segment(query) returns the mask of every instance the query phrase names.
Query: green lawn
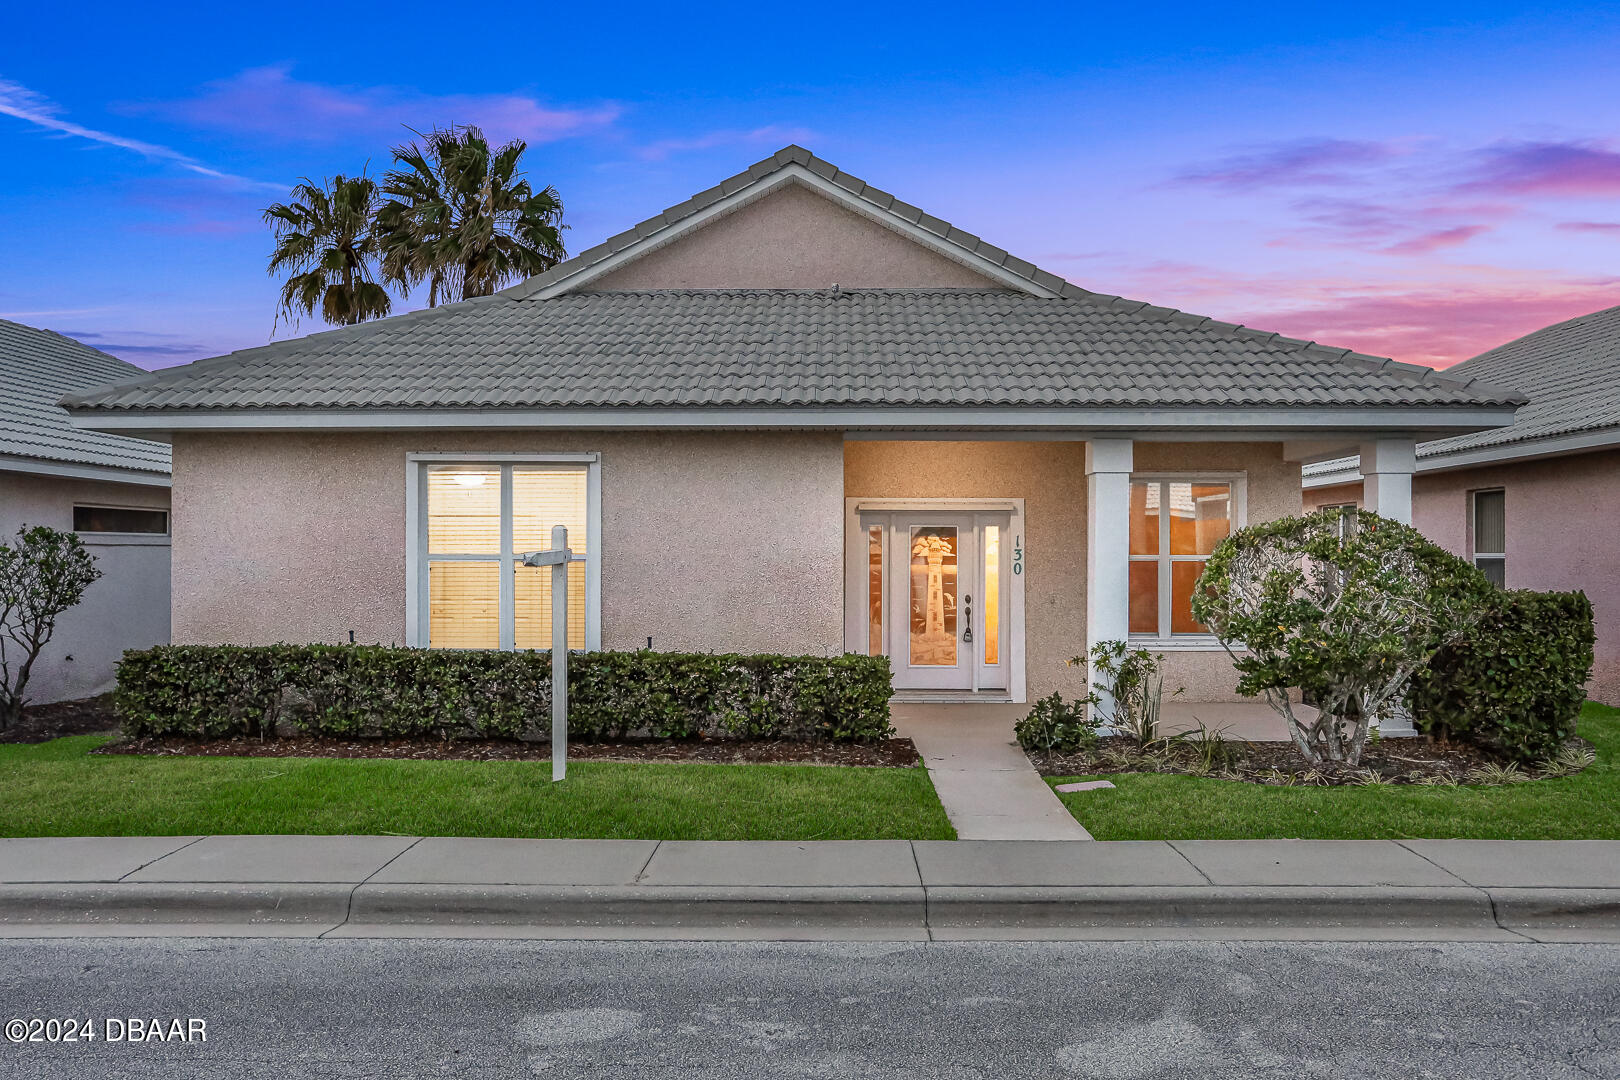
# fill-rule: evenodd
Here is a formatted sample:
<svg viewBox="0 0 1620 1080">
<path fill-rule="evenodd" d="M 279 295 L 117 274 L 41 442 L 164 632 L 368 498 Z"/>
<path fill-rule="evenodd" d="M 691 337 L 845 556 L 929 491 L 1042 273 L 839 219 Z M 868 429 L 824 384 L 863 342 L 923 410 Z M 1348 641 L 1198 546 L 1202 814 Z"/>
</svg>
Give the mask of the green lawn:
<svg viewBox="0 0 1620 1080">
<path fill-rule="evenodd" d="M 1596 747 L 1597 761 L 1577 776 L 1496 787 L 1277 787 L 1174 775 L 1146 774 L 1108 775 L 1118 789 L 1058 795 L 1078 820 L 1099 839 L 1374 838 L 1620 839 L 1620 709 L 1589 703 L 1584 707 L 1579 733 Z M 1093 776 L 1052 779 L 1053 784 Z"/>
<path fill-rule="evenodd" d="M 272 833 L 313 834 L 409 834 L 443 836 L 813 840 L 898 838 L 953 839 L 954 834 L 923 767 L 894 768 L 586 762 L 571 764 L 566 782 L 551 784 L 548 763 L 275 758 L 101 756 L 87 753 L 106 739 L 85 735 L 34 745 L 0 745 L 0 836 L 141 835 Z"/>
</svg>

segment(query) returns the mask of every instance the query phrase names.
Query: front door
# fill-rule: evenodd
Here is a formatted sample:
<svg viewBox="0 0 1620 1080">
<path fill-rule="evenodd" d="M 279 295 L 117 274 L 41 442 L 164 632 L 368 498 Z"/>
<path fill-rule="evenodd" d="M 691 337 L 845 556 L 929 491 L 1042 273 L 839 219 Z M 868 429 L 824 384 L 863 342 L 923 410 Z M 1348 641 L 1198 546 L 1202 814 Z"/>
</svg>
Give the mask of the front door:
<svg viewBox="0 0 1620 1080">
<path fill-rule="evenodd" d="M 867 592 L 869 652 L 889 655 L 896 689 L 969 691 L 1007 688 L 1005 646 L 1007 596 L 1004 587 L 1009 513 L 898 510 L 860 513 L 860 523 L 867 542 Z"/>
</svg>

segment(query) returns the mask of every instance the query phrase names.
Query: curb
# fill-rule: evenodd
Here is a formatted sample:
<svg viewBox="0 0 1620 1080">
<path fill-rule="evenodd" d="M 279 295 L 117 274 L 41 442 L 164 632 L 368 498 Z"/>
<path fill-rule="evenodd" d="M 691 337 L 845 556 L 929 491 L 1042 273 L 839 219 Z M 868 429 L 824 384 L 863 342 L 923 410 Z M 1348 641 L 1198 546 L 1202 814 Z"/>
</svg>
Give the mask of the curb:
<svg viewBox="0 0 1620 1080">
<path fill-rule="evenodd" d="M 235 926 L 274 928 L 355 926 L 495 928 L 742 930 L 1074 930 L 1202 928 L 1299 929 L 1361 928 L 1487 930 L 1555 928 L 1620 932 L 1620 889 L 1479 889 L 1471 887 L 1134 887 L 875 887 L 547 886 L 410 884 L 140 883 L 0 885 L 0 927 L 13 933 L 34 926 Z"/>
<path fill-rule="evenodd" d="M 1332 927 L 1497 927 L 1489 896 L 1472 887 L 1397 888 L 1373 887 L 1230 887 L 1226 886 L 1128 887 L 929 887 L 929 928 L 1023 928 Z"/>
<path fill-rule="evenodd" d="M 36 923 L 77 924 L 336 924 L 345 921 L 354 885 L 329 883 L 234 884 L 230 883 L 117 883 L 111 884 L 0 885 L 0 926 Z"/>
<path fill-rule="evenodd" d="M 919 928 L 926 926 L 926 895 L 920 887 L 494 886 L 363 884 L 355 891 L 350 918 L 353 923 L 467 926 L 476 925 L 590 927 L 752 927 L 761 928 L 850 927 Z"/>
</svg>

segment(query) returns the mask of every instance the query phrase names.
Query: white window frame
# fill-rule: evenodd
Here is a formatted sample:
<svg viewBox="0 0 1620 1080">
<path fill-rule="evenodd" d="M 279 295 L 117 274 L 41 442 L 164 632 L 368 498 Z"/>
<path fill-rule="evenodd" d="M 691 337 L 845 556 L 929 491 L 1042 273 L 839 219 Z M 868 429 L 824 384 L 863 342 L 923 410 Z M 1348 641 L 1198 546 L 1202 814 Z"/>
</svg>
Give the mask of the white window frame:
<svg viewBox="0 0 1620 1080">
<path fill-rule="evenodd" d="M 515 650 L 514 627 L 515 559 L 520 553 L 512 550 L 512 517 L 510 471 L 512 466 L 586 465 L 588 547 L 585 564 L 585 650 L 601 650 L 601 580 L 602 550 L 601 453 L 465 453 L 409 452 L 406 456 L 406 644 L 413 647 L 429 647 L 429 567 L 431 560 L 500 562 L 499 616 L 500 650 Z M 444 464 L 482 465 L 502 471 L 501 548 L 499 555 L 428 557 L 427 478 L 430 467 Z"/>
<path fill-rule="evenodd" d="M 1172 622 L 1171 567 L 1174 562 L 1206 562 L 1208 555 L 1171 555 L 1170 550 L 1170 529 L 1164 524 L 1165 492 L 1161 486 L 1160 552 L 1156 555 L 1128 556 L 1128 562 L 1156 562 L 1158 566 L 1159 632 L 1152 634 L 1131 633 L 1129 642 L 1164 649 L 1215 650 L 1223 648 L 1215 634 L 1176 634 L 1166 631 Z M 1226 483 L 1231 487 L 1231 530 L 1236 531 L 1247 524 L 1247 475 L 1243 472 L 1152 472 L 1131 474 L 1131 483 L 1157 483 L 1164 486 L 1173 483 Z"/>
<path fill-rule="evenodd" d="M 1480 558 L 1500 561 L 1502 572 L 1502 588 L 1506 588 L 1506 570 L 1507 556 L 1505 550 L 1500 552 L 1482 552 L 1477 549 L 1478 517 L 1477 499 L 1480 494 L 1498 494 L 1502 495 L 1503 541 L 1504 550 L 1506 545 L 1506 498 L 1505 487 L 1498 486 L 1469 490 L 1468 495 L 1468 517 L 1467 528 L 1469 561 L 1477 569 L 1484 570 L 1479 565 Z"/>
<path fill-rule="evenodd" d="M 1338 524 L 1340 540 L 1345 539 L 1353 522 L 1355 514 L 1361 509 L 1358 503 L 1354 502 L 1323 504 L 1316 509 L 1320 511 L 1333 510 L 1338 511 L 1339 520 Z"/>
</svg>

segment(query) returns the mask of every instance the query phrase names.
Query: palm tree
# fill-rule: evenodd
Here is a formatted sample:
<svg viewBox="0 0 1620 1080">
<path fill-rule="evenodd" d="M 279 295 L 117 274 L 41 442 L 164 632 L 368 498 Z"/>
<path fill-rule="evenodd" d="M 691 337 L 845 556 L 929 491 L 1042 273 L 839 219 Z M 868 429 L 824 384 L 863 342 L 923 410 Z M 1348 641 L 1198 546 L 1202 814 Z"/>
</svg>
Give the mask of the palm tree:
<svg viewBox="0 0 1620 1080">
<path fill-rule="evenodd" d="M 394 148 L 393 155 L 400 168 L 387 173 L 381 190 L 388 197 L 376 217 L 384 279 L 406 288 L 428 281 L 430 305 L 488 295 L 512 279 L 541 273 L 567 256 L 561 235 L 563 206 L 556 189 L 549 186 L 537 192 L 519 174 L 518 165 L 527 143 L 517 139 L 492 150 L 482 131 L 474 126 L 454 126 L 418 135 L 424 145 L 411 144 Z"/>
<path fill-rule="evenodd" d="M 392 302 L 385 287 L 373 279 L 379 251 L 372 223 L 380 197 L 376 182 L 364 176 L 348 177 L 339 174 L 317 187 L 307 177 L 293 189 L 290 202 L 272 205 L 263 212 L 264 220 L 273 226 L 276 242 L 268 267 L 269 274 L 290 273 L 281 290 L 278 318 L 285 315 L 296 324 L 300 314 L 314 315 L 318 309 L 323 320 L 334 325 L 350 325 L 389 314 Z"/>
</svg>

